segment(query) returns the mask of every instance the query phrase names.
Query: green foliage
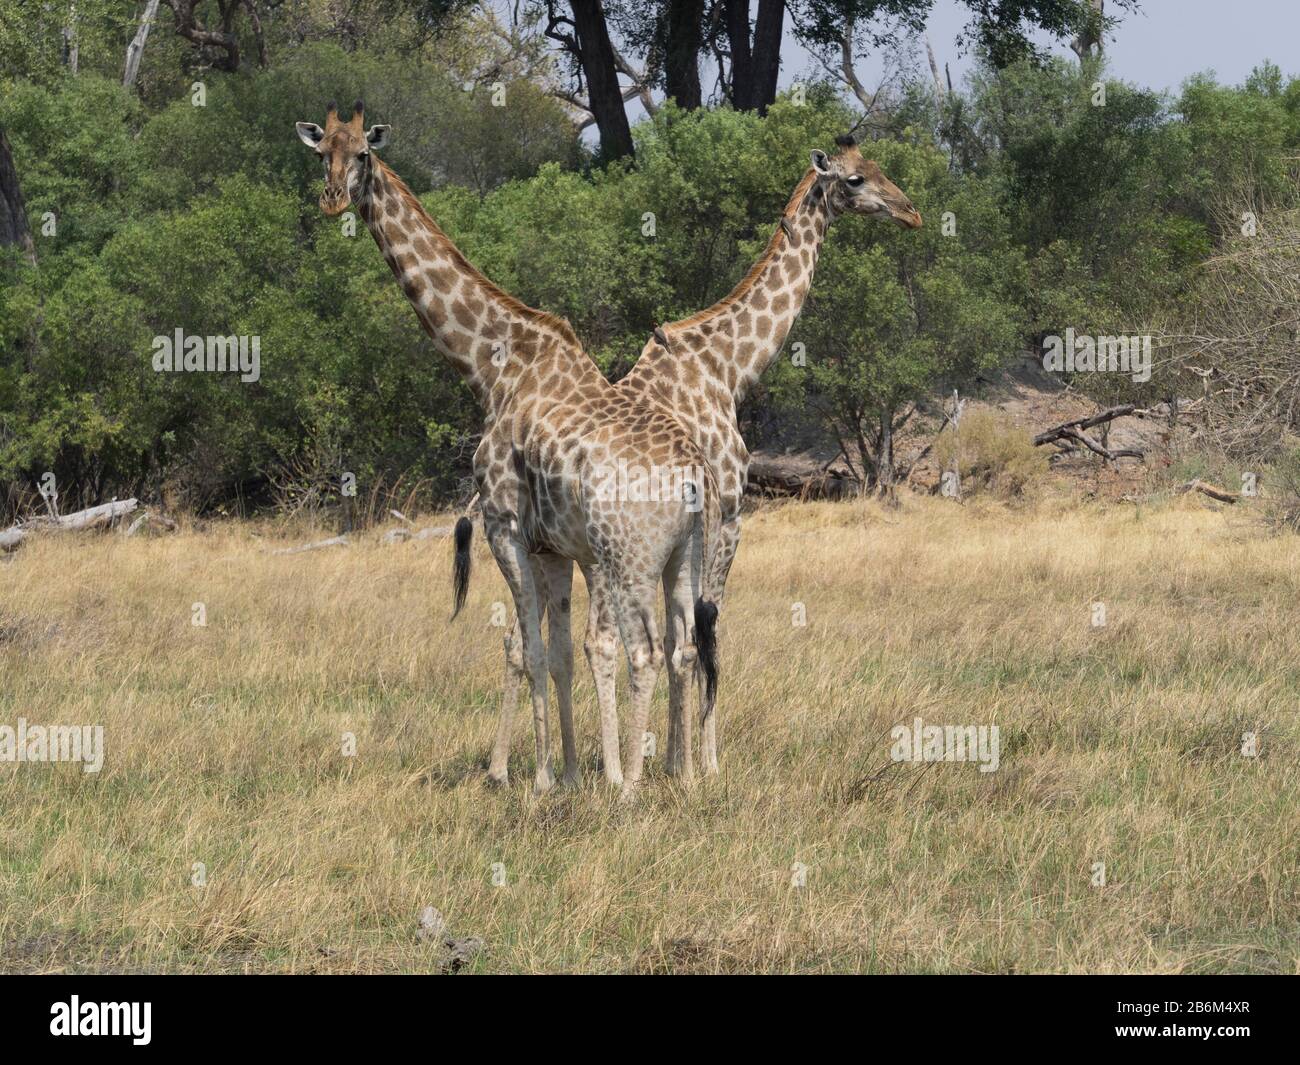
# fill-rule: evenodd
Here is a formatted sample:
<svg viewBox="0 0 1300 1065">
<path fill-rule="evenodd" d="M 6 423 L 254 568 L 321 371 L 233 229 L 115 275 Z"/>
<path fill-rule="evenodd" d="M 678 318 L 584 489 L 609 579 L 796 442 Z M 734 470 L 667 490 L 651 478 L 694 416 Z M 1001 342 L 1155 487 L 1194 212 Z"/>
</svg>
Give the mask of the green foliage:
<svg viewBox="0 0 1300 1065">
<path fill-rule="evenodd" d="M 161 12 L 135 90 L 119 86 L 134 10 L 78 0 L 79 76 L 65 67 L 60 31 L 72 7 L 0 0 L 0 124 L 11 142 L 37 243 L 36 269 L 8 248 L 0 265 L 0 480 L 24 484 L 52 469 L 71 498 L 178 491 L 200 506 L 236 497 L 267 501 L 290 471 L 324 490 L 350 469 L 363 485 L 410 475 L 441 495 L 453 490 L 480 420 L 468 392 L 437 357 L 364 229 L 354 238 L 318 213 L 319 164 L 292 133 L 295 120 L 323 121 L 326 101 L 366 100 L 367 119 L 394 127 L 386 157 L 475 264 L 520 299 L 570 319 L 596 361 L 614 377 L 626 371 L 657 324 L 685 316 L 726 294 L 765 244 L 814 147 L 829 150 L 857 113 L 826 83 L 775 103 L 764 117 L 723 107 L 685 112 L 668 103 L 634 129 L 637 159 L 597 170 L 555 95 L 544 55 L 506 56 L 465 5 L 360 0 L 356 27 L 313 7 L 263 20 L 272 64 L 257 70 L 251 39 L 239 74 L 212 72 Z M 927 223 L 915 233 L 848 216 L 832 226 L 809 300 L 791 340 L 806 345 L 806 367 L 781 358 L 751 402 L 822 420 L 870 474 L 894 429 L 935 386 L 959 386 L 1050 333 L 1131 334 L 1195 298 L 1192 280 L 1236 216 L 1285 202 L 1300 136 L 1300 82 L 1264 63 L 1237 89 L 1194 77 L 1174 99 L 1106 78 L 1098 63 L 1014 61 L 1017 31 L 1032 25 L 1065 28 L 1072 4 L 1004 4 L 1003 52 L 940 109 L 923 83 L 908 86 L 865 149 L 918 205 Z M 254 384 L 215 374 L 155 374 L 149 365 L 154 336 L 257 335 L 262 377 Z M 1139 395 L 1125 380 L 1080 377 L 1077 386 L 1114 402 Z M 857 4 L 864 15 L 905 14 L 916 4 Z M 207 105 L 192 106 L 192 81 L 203 80 Z M 1143 397 L 1173 387 L 1157 373 Z"/>
<path fill-rule="evenodd" d="M 644 213 L 652 214 L 655 221 L 654 249 L 669 291 L 658 311 L 660 321 L 683 317 L 725 295 L 748 267 L 756 235 L 765 242 L 800 176 L 807 170 L 811 148 L 834 149 L 834 138 L 852 125 L 853 118 L 841 102 L 824 94 L 811 94 L 805 107 L 780 99 L 763 120 L 753 113 L 723 109 L 685 113 L 670 105 L 663 106 L 654 120 L 637 128 L 637 169 L 627 177 L 622 198 L 625 211 L 624 225 L 640 230 Z"/>
<path fill-rule="evenodd" d="M 0 0 L 0 93 L 26 81 L 47 85 L 56 84 L 69 76 L 65 29 L 74 29 L 78 50 L 78 65 L 81 70 L 117 69 L 119 81 L 126 43 L 133 31 L 135 16 L 130 5 L 108 0 Z"/>
<path fill-rule="evenodd" d="M 1300 144 L 1300 81 L 1294 81 L 1284 92 L 1279 69 L 1267 63 L 1254 71 L 1243 90 L 1217 85 L 1209 76 L 1196 76 L 1186 83 L 1175 110 L 1180 121 L 1175 129 L 1186 157 L 1182 172 L 1183 194 L 1191 211 L 1208 223 L 1213 221 L 1214 207 L 1229 201 L 1234 208 L 1245 209 L 1278 199 L 1289 182 L 1289 158 Z"/>
<path fill-rule="evenodd" d="M 198 506 L 235 491 L 258 501 L 280 469 L 332 466 L 318 475 L 336 481 L 343 469 L 356 473 L 361 484 L 409 473 L 442 495 L 461 474 L 453 445 L 478 424 L 469 395 L 433 351 L 367 233 L 348 238 L 316 209 L 320 167 L 293 134 L 295 119 L 323 120 L 325 100 L 366 93 L 370 115 L 395 125 L 391 162 L 420 188 L 442 179 L 464 153 L 453 129 L 443 144 L 421 121 L 420 108 L 471 96 L 445 79 L 418 95 L 419 67 L 319 44 L 260 75 L 210 79 L 205 107 L 193 107 L 188 96 L 150 115 L 130 91 L 87 73 L 47 88 L 23 81 L 0 103 L 0 122 L 12 143 L 37 241 L 38 270 L 13 265 L 0 304 L 0 478 L 24 482 L 52 469 L 69 499 L 174 488 Z M 258 336 L 262 379 L 250 384 L 221 374 L 157 374 L 151 369 L 152 340 L 180 329 L 188 335 Z M 531 137 L 508 140 L 474 163 L 483 191 L 552 157 L 574 163 L 576 144 L 569 123 L 549 101 L 533 113 Z M 456 121 L 489 123 L 479 140 L 495 138 L 502 111 L 489 103 Z M 510 86 L 516 106 L 541 96 L 535 86 Z"/>
</svg>

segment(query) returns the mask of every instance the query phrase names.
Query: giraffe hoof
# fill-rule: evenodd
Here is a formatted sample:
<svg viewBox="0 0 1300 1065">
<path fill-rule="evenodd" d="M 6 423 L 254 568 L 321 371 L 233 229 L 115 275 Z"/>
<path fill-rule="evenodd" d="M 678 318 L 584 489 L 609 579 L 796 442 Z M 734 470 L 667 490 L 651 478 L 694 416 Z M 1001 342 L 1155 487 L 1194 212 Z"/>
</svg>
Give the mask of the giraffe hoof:
<svg viewBox="0 0 1300 1065">
<path fill-rule="evenodd" d="M 579 788 L 581 785 L 581 776 L 576 770 L 572 772 L 566 772 L 563 777 L 560 785 L 565 788 Z"/>
<path fill-rule="evenodd" d="M 622 787 L 618 801 L 620 805 L 625 807 L 633 805 L 637 800 L 639 791 L 635 784 L 625 783 Z"/>
<path fill-rule="evenodd" d="M 509 785 L 508 772 L 489 769 L 486 775 L 485 782 L 488 786 L 495 788 L 507 788 Z"/>
<path fill-rule="evenodd" d="M 533 798 L 539 798 L 551 791 L 555 784 L 555 779 L 553 773 L 549 770 L 536 774 L 533 788 Z"/>
</svg>

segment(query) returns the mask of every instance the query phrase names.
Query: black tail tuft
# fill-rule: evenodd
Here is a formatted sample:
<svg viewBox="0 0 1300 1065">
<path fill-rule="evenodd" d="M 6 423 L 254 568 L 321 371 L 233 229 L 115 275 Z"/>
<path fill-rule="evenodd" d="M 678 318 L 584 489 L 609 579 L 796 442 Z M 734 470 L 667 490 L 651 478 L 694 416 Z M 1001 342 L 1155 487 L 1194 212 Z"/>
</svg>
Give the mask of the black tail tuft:
<svg viewBox="0 0 1300 1065">
<path fill-rule="evenodd" d="M 473 525 L 470 519 L 462 516 L 456 523 L 454 530 L 454 555 L 453 578 L 454 606 L 452 620 L 458 615 L 464 605 L 467 595 L 471 569 L 471 553 L 470 549 L 473 530 Z"/>
<path fill-rule="evenodd" d="M 719 612 L 717 605 L 702 599 L 697 599 L 694 607 L 695 639 L 698 656 L 698 665 L 703 671 L 706 683 L 706 697 L 709 704 L 713 703 L 716 694 L 718 678 L 718 669 L 716 627 Z"/>
</svg>

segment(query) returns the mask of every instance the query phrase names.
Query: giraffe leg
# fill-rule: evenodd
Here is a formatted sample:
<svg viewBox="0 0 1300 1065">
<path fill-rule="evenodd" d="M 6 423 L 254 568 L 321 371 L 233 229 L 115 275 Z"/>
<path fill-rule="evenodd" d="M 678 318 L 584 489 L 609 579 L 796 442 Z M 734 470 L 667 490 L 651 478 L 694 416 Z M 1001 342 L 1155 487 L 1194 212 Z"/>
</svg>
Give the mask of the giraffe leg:
<svg viewBox="0 0 1300 1065">
<path fill-rule="evenodd" d="M 619 588 L 615 609 L 620 632 L 629 663 L 631 698 L 631 711 L 626 750 L 626 772 L 620 800 L 627 803 L 635 797 L 644 766 L 644 738 L 655 681 L 664 664 L 663 645 L 655 622 L 654 601 L 658 581 L 657 575 L 650 580 Z"/>
<path fill-rule="evenodd" d="M 554 555 L 545 555 L 539 563 L 548 593 L 546 612 L 549 621 L 548 640 L 548 663 L 550 676 L 554 685 L 561 730 L 564 763 L 563 784 L 575 787 L 580 781 L 580 768 L 576 745 L 572 705 L 573 656 L 570 605 L 573 569 L 573 561 Z"/>
<path fill-rule="evenodd" d="M 681 774 L 682 752 L 682 703 L 683 693 L 680 688 L 681 674 L 672 665 L 677 649 L 676 630 L 672 620 L 672 596 L 665 577 L 664 595 L 666 626 L 664 636 L 665 659 L 668 666 L 669 702 L 667 738 L 665 748 L 665 768 L 670 775 L 677 776 Z"/>
<path fill-rule="evenodd" d="M 541 628 L 544 589 L 539 587 L 530 558 L 524 546 L 511 532 L 507 523 L 495 519 L 488 530 L 489 545 L 512 593 L 521 634 L 524 665 L 530 684 L 535 733 L 536 761 L 533 793 L 536 797 L 545 794 L 555 784 L 551 758 L 547 714 L 547 656 Z"/>
<path fill-rule="evenodd" d="M 739 541 L 740 521 L 738 516 L 721 525 L 718 547 L 715 551 L 715 566 L 711 581 L 713 587 L 714 601 L 721 613 L 725 596 L 725 586 Z M 717 750 L 717 717 L 715 705 L 708 700 L 704 680 L 701 676 L 697 685 L 700 710 L 699 718 L 701 733 L 701 758 L 704 776 L 712 776 L 719 773 Z M 721 654 L 721 633 L 717 632 L 714 636 L 719 658 Z"/>
<path fill-rule="evenodd" d="M 694 631 L 694 589 L 699 578 L 693 578 L 690 551 L 678 551 L 663 572 L 665 611 L 664 651 L 669 683 L 669 728 L 666 757 L 667 770 L 688 784 L 694 780 L 694 727 L 690 686 L 697 658 Z"/>
<path fill-rule="evenodd" d="M 564 784 L 577 783 L 579 773 L 572 713 L 572 642 L 568 612 L 572 578 L 572 563 L 557 556 L 542 563 L 540 567 L 548 595 L 544 611 L 549 622 L 548 663 L 551 677 L 555 686 L 560 718 L 565 765 Z M 500 705 L 498 725 L 488 771 L 489 783 L 508 785 L 508 757 L 513 735 L 520 682 L 525 675 L 520 626 L 516 616 L 504 641 L 506 668 Z M 534 566 L 535 580 L 539 580 Z"/>
<path fill-rule="evenodd" d="M 600 568 L 583 566 L 582 570 L 589 590 L 589 617 L 584 649 L 594 679 L 601 719 L 602 755 L 605 778 L 609 784 L 618 786 L 623 783 L 616 702 L 616 677 L 618 661 L 618 628 L 609 594 Z"/>
<path fill-rule="evenodd" d="M 508 760 L 517 708 L 520 682 L 525 672 L 520 623 L 516 616 L 510 631 L 504 639 L 506 662 L 505 675 L 500 704 L 498 725 L 488 771 L 488 779 L 491 784 L 508 785 Z"/>
</svg>

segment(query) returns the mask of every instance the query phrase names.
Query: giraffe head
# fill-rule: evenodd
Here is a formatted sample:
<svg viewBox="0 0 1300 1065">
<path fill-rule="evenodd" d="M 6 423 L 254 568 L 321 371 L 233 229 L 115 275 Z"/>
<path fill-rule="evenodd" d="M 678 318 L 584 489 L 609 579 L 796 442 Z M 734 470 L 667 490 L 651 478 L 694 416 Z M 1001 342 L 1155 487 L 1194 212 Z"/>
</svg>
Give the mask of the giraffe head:
<svg viewBox="0 0 1300 1065">
<path fill-rule="evenodd" d="M 347 123 L 340 121 L 335 102 L 329 102 L 325 128 L 309 122 L 296 122 L 296 130 L 301 140 L 322 158 L 325 172 L 325 187 L 319 202 L 322 212 L 333 217 L 346 209 L 353 200 L 358 198 L 369 175 L 371 149 L 383 149 L 388 144 L 390 127 L 386 125 L 374 125 L 366 132 L 363 125 L 364 104 L 359 99 L 355 104 L 351 119 Z"/>
<path fill-rule="evenodd" d="M 922 225 L 922 218 L 907 196 L 885 176 L 876 162 L 864 158 L 853 137 L 847 135 L 836 138 L 838 149 L 832 157 L 819 150 L 812 151 L 812 165 L 817 174 L 817 187 L 835 214 L 852 212 L 891 221 L 903 228 L 915 229 Z"/>
</svg>

